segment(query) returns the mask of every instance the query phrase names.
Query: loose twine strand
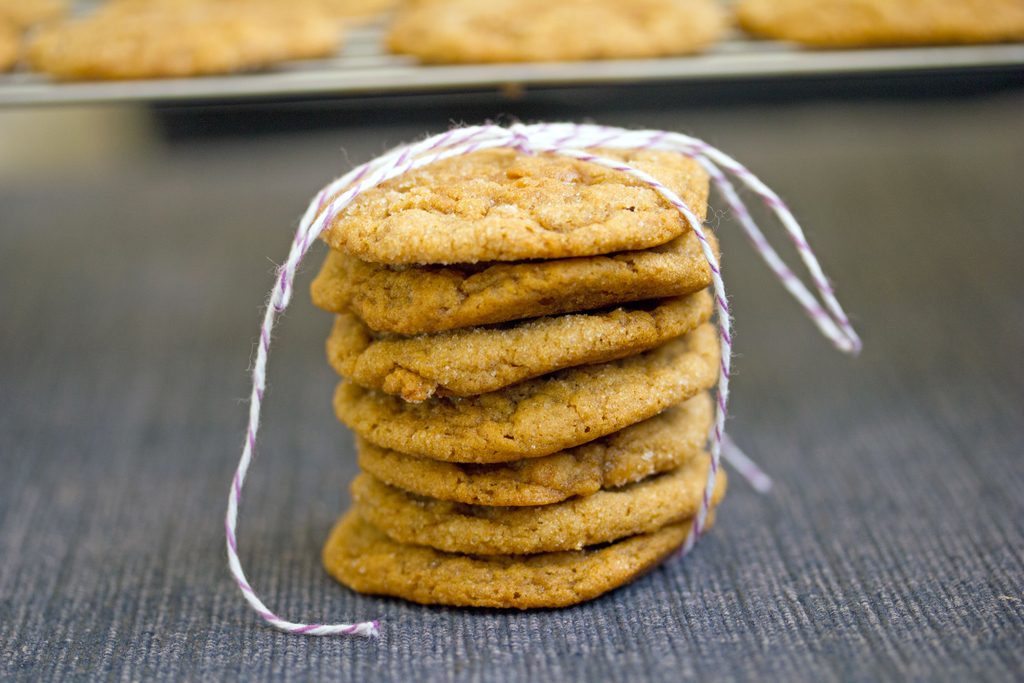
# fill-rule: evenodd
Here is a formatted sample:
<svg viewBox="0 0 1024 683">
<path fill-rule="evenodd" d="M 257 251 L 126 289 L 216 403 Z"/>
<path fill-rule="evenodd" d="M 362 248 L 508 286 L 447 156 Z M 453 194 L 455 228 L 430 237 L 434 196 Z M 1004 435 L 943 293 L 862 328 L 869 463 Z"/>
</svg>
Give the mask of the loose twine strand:
<svg viewBox="0 0 1024 683">
<path fill-rule="evenodd" d="M 280 630 L 293 634 L 378 636 L 379 621 L 327 624 L 289 622 L 272 612 L 251 588 L 238 558 L 236 533 L 238 509 L 245 480 L 255 452 L 266 383 L 266 369 L 275 321 L 290 303 L 297 270 L 316 238 L 358 195 L 390 179 L 441 160 L 491 148 L 512 148 L 528 154 L 549 153 L 596 164 L 627 174 L 653 189 L 683 215 L 698 240 L 711 271 L 719 326 L 721 361 L 715 420 L 710 436 L 711 464 L 700 507 L 679 555 L 686 555 L 704 532 L 721 458 L 725 457 L 759 491 L 770 489 L 771 481 L 725 434 L 733 342 L 730 310 L 720 266 L 699 219 L 678 195 L 655 178 L 629 164 L 585 151 L 595 148 L 674 151 L 696 160 L 710 175 L 757 252 L 822 333 L 843 353 L 858 354 L 862 345 L 795 218 L 780 197 L 736 160 L 701 140 L 686 135 L 656 130 L 629 130 L 605 126 L 564 123 L 544 123 L 532 125 L 514 124 L 508 127 L 489 125 L 454 129 L 414 144 L 400 146 L 334 180 L 317 194 L 301 218 L 288 257 L 280 267 L 262 320 L 252 373 L 249 420 L 241 456 L 230 487 L 225 525 L 228 566 L 246 600 L 263 619 Z M 757 226 L 729 178 L 729 174 L 757 196 L 779 219 L 810 275 L 817 298 L 783 261 Z"/>
</svg>

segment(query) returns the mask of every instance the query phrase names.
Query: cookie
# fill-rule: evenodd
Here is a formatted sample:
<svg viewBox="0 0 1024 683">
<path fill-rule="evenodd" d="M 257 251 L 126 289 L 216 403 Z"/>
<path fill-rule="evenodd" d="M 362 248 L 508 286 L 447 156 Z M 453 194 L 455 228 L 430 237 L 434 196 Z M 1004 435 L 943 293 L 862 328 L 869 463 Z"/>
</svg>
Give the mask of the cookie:
<svg viewBox="0 0 1024 683">
<path fill-rule="evenodd" d="M 24 29 L 36 24 L 60 18 L 67 12 L 68 4 L 65 0 L 0 0 L 0 23 L 10 24 L 13 29 Z"/>
<path fill-rule="evenodd" d="M 482 465 L 451 463 L 412 456 L 375 446 L 362 439 L 356 441 L 360 468 L 384 483 L 422 496 L 472 505 L 497 506 L 532 506 L 556 503 L 571 497 L 593 494 L 602 489 L 619 487 L 680 466 L 700 453 L 706 441 L 713 418 L 712 401 L 708 394 L 703 393 L 652 418 L 581 446 L 542 457 L 502 464 Z"/>
<path fill-rule="evenodd" d="M 394 265 L 470 263 L 584 256 L 647 248 L 669 241 L 690 229 L 682 215 L 649 186 L 625 174 L 593 163 L 549 154 L 528 155 L 509 149 L 490 149 L 444 160 L 407 173 L 361 194 L 329 224 L 321 237 L 333 248 L 370 262 Z M 698 163 L 678 153 L 636 150 L 596 150 L 598 154 L 626 162 L 650 174 L 675 191 L 703 221 L 707 206 L 708 176 Z"/>
<path fill-rule="evenodd" d="M 20 55 L 21 32 L 12 25 L 0 21 L 0 72 L 4 72 L 10 70 L 18 62 Z"/>
<path fill-rule="evenodd" d="M 711 284 L 711 271 L 692 231 L 664 245 L 645 250 L 603 256 L 471 266 L 404 268 L 395 269 L 367 263 L 332 250 L 310 288 L 315 305 L 333 313 L 353 311 L 373 330 L 411 335 L 605 307 L 627 302 L 684 295 L 705 288 Z M 717 252 L 717 242 L 708 234 Z"/>
<path fill-rule="evenodd" d="M 352 483 L 353 506 L 366 521 L 399 543 L 427 546 L 447 552 L 483 555 L 531 554 L 579 549 L 642 533 L 648 533 L 696 514 L 699 508 L 710 465 L 710 456 L 701 455 L 677 469 L 618 489 L 606 490 L 548 505 L 532 507 L 496 507 L 474 506 L 416 496 L 387 485 L 363 472 Z M 725 492 L 725 476 L 717 478 L 712 504 L 718 504 Z"/>
<path fill-rule="evenodd" d="M 555 3 L 548 0 L 447 0 L 413 4 L 398 15 L 387 37 L 388 47 L 394 52 L 412 55 L 427 63 L 461 63 L 516 62 L 643 58 L 694 53 L 704 50 L 719 38 L 726 25 L 724 13 L 716 0 L 564 0 Z"/>
<path fill-rule="evenodd" d="M 1024 3 L 1019 0 L 972 0 L 968 2 L 951 2 L 947 0 L 919 0 L 896 2 L 889 0 L 742 0 L 737 7 L 737 17 L 742 27 L 751 33 L 770 38 L 791 41 L 818 47 L 856 47 L 898 45 L 980 43 L 1024 40 Z"/>
<path fill-rule="evenodd" d="M 303 0 L 314 5 L 331 16 L 339 19 L 360 21 L 371 19 L 394 8 L 398 4 L 398 0 Z"/>
<path fill-rule="evenodd" d="M 407 338 L 375 334 L 353 314 L 339 314 L 326 345 L 329 363 L 339 374 L 364 387 L 377 389 L 415 403 L 433 396 L 472 396 L 500 389 L 518 382 L 568 367 L 609 361 L 648 350 L 697 327 L 712 316 L 712 297 L 706 290 L 686 296 L 590 313 L 541 318 L 511 326 L 472 328 Z"/>
<path fill-rule="evenodd" d="M 112 8 L 136 10 L 161 6 L 166 7 L 199 6 L 217 4 L 222 6 L 259 5 L 281 8 L 286 5 L 290 9 L 298 11 L 316 11 L 326 18 L 345 20 L 362 20 L 369 19 L 391 9 L 397 4 L 398 0 L 291 0 L 287 3 L 277 0 L 107 0 L 103 4 L 102 9 Z"/>
<path fill-rule="evenodd" d="M 602 437 L 648 418 L 711 387 L 718 378 L 720 354 L 716 328 L 708 323 L 687 334 L 651 351 L 608 363 L 572 368 L 480 396 L 460 399 L 437 398 L 416 404 L 343 381 L 335 392 L 334 405 L 337 417 L 359 435 L 377 446 L 451 462 L 494 463 L 546 455 Z"/>
<path fill-rule="evenodd" d="M 113 7 L 84 18 L 42 27 L 29 43 L 28 58 L 33 68 L 61 79 L 135 79 L 196 76 L 254 69 L 287 60 L 329 56 L 336 52 L 340 38 L 338 26 L 318 13 L 271 6 L 264 2 L 247 3 L 203 4 L 186 2 L 179 6 L 159 4 L 149 9 L 129 9 Z"/>
<path fill-rule="evenodd" d="M 631 581 L 657 566 L 683 543 L 690 529 L 689 521 L 670 525 L 651 533 L 588 549 L 527 556 L 472 556 L 444 553 L 430 548 L 398 544 L 351 511 L 341 518 L 332 531 L 322 553 L 323 564 L 328 573 L 341 583 L 358 592 L 397 597 L 421 604 L 520 609 L 564 607 L 589 600 Z M 708 529 L 714 523 L 713 513 L 708 516 Z"/>
</svg>

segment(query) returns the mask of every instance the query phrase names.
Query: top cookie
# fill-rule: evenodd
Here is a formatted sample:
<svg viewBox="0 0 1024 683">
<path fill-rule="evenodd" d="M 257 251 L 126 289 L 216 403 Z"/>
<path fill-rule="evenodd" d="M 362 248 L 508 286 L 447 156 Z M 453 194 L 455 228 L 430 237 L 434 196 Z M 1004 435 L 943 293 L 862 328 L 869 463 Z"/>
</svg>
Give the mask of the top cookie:
<svg viewBox="0 0 1024 683">
<path fill-rule="evenodd" d="M 945 44 L 998 42 L 1024 39 L 1024 3 L 1019 0 L 977 0 L 954 2 L 947 0 L 919 0 L 895 2 L 891 0 L 742 0 L 737 8 L 737 16 L 743 28 L 758 35 L 820 47 L 856 47 L 882 45 Z"/>
<path fill-rule="evenodd" d="M 549 0 L 435 0 L 412 4 L 398 16 L 387 38 L 391 51 L 413 55 L 429 63 L 457 63 L 555 61 L 657 57 L 698 52 L 715 42 L 725 29 L 724 13 L 716 0 L 564 0 L 553 2 Z"/>
<path fill-rule="evenodd" d="M 560 258 L 642 249 L 665 243 L 690 229 L 682 215 L 645 184 L 623 173 L 591 163 L 553 155 L 527 155 L 507 149 L 481 151 L 431 164 L 386 182 L 356 198 L 325 230 L 322 238 L 334 248 L 370 262 L 393 264 L 441 264 Z M 679 154 L 636 150 L 596 150 L 599 154 L 625 162 L 652 175 L 678 194 L 702 221 L 707 210 L 708 176 L 698 163 Z"/>
</svg>

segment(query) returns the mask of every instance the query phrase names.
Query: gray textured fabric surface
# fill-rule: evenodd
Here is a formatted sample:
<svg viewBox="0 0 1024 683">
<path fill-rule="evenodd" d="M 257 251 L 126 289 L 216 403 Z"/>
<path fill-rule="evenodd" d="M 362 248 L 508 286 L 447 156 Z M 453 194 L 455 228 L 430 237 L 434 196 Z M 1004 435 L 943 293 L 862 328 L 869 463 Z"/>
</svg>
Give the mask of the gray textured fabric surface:
<svg viewBox="0 0 1024 683">
<path fill-rule="evenodd" d="M 272 359 L 264 439 L 241 507 L 240 550 L 254 586 L 281 615 L 302 620 L 383 619 L 380 640 L 291 638 L 268 630 L 244 605 L 225 568 L 221 519 L 244 425 L 247 363 L 273 261 L 283 258 L 294 222 L 311 194 L 346 165 L 339 147 L 359 161 L 402 139 L 443 129 L 448 112 L 414 123 L 171 149 L 123 168 L 6 183 L 0 192 L 0 678 L 30 680 L 255 678 L 373 680 L 733 680 L 1020 680 L 1024 665 L 1024 267 L 1024 96 L 1013 94 L 948 102 L 765 106 L 754 111 L 566 110 L 566 116 L 599 115 L 603 123 L 680 128 L 705 137 L 749 164 L 793 204 L 864 336 L 867 350 L 855 361 L 833 352 L 755 259 L 726 216 L 717 213 L 736 316 L 738 356 L 731 433 L 779 483 L 774 494 L 761 498 L 736 477 L 713 532 L 685 562 L 669 564 L 623 590 L 573 609 L 520 613 L 430 608 L 352 594 L 327 578 L 319 566 L 319 546 L 348 499 L 344 488 L 355 471 L 350 436 L 330 415 L 332 377 L 321 351 L 331 321 L 300 296 L 285 318 Z"/>
</svg>

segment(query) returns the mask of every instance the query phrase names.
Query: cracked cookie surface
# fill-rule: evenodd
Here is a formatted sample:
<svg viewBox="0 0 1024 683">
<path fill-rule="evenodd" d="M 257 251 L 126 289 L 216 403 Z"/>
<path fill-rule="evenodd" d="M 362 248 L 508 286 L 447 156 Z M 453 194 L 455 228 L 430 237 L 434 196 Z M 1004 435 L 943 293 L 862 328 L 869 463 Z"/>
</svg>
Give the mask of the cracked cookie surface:
<svg viewBox="0 0 1024 683">
<path fill-rule="evenodd" d="M 711 272 L 695 234 L 689 232 L 667 243 L 647 250 L 588 257 L 469 266 L 392 268 L 368 263 L 331 250 L 310 289 L 316 306 L 340 314 L 350 309 L 372 330 L 412 335 L 599 308 L 634 301 L 684 295 L 710 286 Z M 708 230 L 709 238 L 717 255 L 717 242 Z"/>
<path fill-rule="evenodd" d="M 540 318 L 508 326 L 464 329 L 405 338 L 373 333 L 354 313 L 339 314 L 326 344 L 329 363 L 339 374 L 364 387 L 377 389 L 415 403 L 436 396 L 475 396 L 564 368 L 609 361 L 642 352 L 690 331 L 709 319 L 712 313 L 712 297 L 706 290 L 683 297 L 631 305 L 605 311 Z"/>
<path fill-rule="evenodd" d="M 712 398 L 706 393 L 702 393 L 649 419 L 584 445 L 542 457 L 489 465 L 451 463 L 413 456 L 375 446 L 361 438 L 356 441 L 360 468 L 387 484 L 422 496 L 472 505 L 497 506 L 530 506 L 551 504 L 576 496 L 593 494 L 602 489 L 615 488 L 679 467 L 700 453 L 706 441 L 713 418 Z"/>
<path fill-rule="evenodd" d="M 708 322 L 689 333 L 652 350 L 625 359 L 568 369 L 480 396 L 458 399 L 436 398 L 416 404 L 344 381 L 335 392 L 334 406 L 337 417 L 360 436 L 377 445 L 399 451 L 452 462 L 500 462 L 543 456 L 599 438 L 648 418 L 711 387 L 718 378 L 720 351 L 715 327 Z"/>
<path fill-rule="evenodd" d="M 322 239 L 333 248 L 365 261 L 395 265 L 470 263 L 587 256 L 662 245 L 690 229 L 684 217 L 649 186 L 625 174 L 594 163 L 549 154 L 529 155 L 509 149 L 492 149 L 446 159 L 406 173 L 361 194 L 323 231 Z M 625 162 L 652 175 L 679 195 L 703 222 L 707 207 L 708 175 L 698 163 L 678 153 L 635 150 L 596 150 L 600 155 Z"/>
<path fill-rule="evenodd" d="M 653 57 L 699 52 L 716 41 L 726 27 L 725 14 L 716 0 L 561 0 L 557 3 L 546 0 L 436 0 L 431 2 L 411 4 L 398 15 L 387 37 L 391 51 L 412 55 L 427 63 L 468 63 L 615 59 Z"/>
<path fill-rule="evenodd" d="M 710 457 L 703 453 L 677 469 L 618 489 L 604 490 L 552 504 L 532 507 L 497 507 L 475 506 L 420 497 L 385 484 L 366 473 L 360 474 L 352 483 L 353 508 L 372 525 L 399 543 L 427 546 L 447 552 L 487 555 L 530 554 L 579 549 L 642 533 L 647 533 L 697 514 L 710 467 Z M 725 494 L 726 478 L 720 470 L 711 503 L 716 506 Z"/>
<path fill-rule="evenodd" d="M 322 553 L 323 564 L 329 574 L 342 584 L 362 593 L 392 596 L 423 604 L 522 609 L 564 607 L 586 601 L 627 583 L 647 572 L 667 557 L 684 542 L 691 525 L 689 521 L 669 525 L 652 533 L 635 536 L 610 544 L 587 549 L 526 556 L 482 556 L 445 553 L 426 547 L 404 545 L 397 543 L 365 521 L 353 510 L 341 518 L 332 531 Z M 713 525 L 714 512 L 708 515 L 708 529 Z"/>
</svg>

